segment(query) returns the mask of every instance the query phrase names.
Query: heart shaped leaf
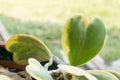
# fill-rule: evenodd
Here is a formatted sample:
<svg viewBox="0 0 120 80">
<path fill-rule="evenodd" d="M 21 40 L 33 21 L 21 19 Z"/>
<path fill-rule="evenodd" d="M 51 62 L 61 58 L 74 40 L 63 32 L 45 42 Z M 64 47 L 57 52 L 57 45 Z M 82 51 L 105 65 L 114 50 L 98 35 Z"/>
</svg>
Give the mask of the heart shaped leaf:
<svg viewBox="0 0 120 80">
<path fill-rule="evenodd" d="M 40 40 L 35 37 L 25 34 L 18 34 L 16 35 L 15 35 L 8 40 L 6 44 L 6 49 L 11 52 L 13 53 L 13 58 L 15 62 L 22 65 L 26 65 L 27 64 L 27 60 L 30 58 L 34 58 L 38 60 L 39 61 L 47 61 L 51 58 L 51 54 L 49 50 L 45 44 Z"/>
<path fill-rule="evenodd" d="M 106 33 L 105 27 L 103 23 L 100 19 L 96 18 L 94 20 L 90 22 L 91 21 L 85 21 L 87 20 L 83 17 L 81 16 L 78 16 L 71 18 L 67 23 L 64 28 L 62 35 L 62 44 L 65 54 L 66 54 L 71 65 L 78 66 L 84 64 L 90 60 L 98 54 L 98 53 L 102 48 L 105 41 Z"/>
<path fill-rule="evenodd" d="M 31 57 L 28 61 L 29 63 L 30 64 L 26 66 L 26 70 L 28 74 L 32 76 L 34 79 L 41 80 L 53 80 L 49 73 L 48 74 L 48 70 L 47 72 L 46 70 L 36 59 L 32 58 Z"/>
</svg>

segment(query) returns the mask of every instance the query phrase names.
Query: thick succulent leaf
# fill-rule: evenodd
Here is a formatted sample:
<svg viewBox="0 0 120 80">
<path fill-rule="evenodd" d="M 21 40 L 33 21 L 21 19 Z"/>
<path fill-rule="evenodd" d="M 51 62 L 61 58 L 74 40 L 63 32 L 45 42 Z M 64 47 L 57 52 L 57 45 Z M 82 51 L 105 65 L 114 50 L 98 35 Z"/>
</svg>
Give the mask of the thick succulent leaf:
<svg viewBox="0 0 120 80">
<path fill-rule="evenodd" d="M 32 58 L 31 57 L 28 61 L 29 63 L 30 64 L 26 66 L 26 70 L 29 75 L 31 75 L 34 79 L 41 80 L 53 80 L 48 71 L 46 71 L 46 70 L 36 59 Z"/>
<path fill-rule="evenodd" d="M 16 35 L 15 35 L 8 40 L 6 44 L 6 49 L 14 54 L 13 57 L 14 61 L 19 64 L 24 65 L 28 64 L 27 63 L 27 60 L 30 58 L 34 58 L 40 61 L 46 61 L 50 59 L 50 55 L 51 55 L 49 50 L 45 44 L 40 40 L 32 36 L 25 34 L 18 34 Z"/>
<path fill-rule="evenodd" d="M 120 80 L 120 73 L 118 72 L 112 71 L 108 70 L 110 71 L 106 71 L 114 75 L 119 79 L 117 80 Z"/>
<path fill-rule="evenodd" d="M 0 75 L 0 80 L 13 80 L 8 77 L 4 75 Z"/>
<path fill-rule="evenodd" d="M 87 71 L 94 76 L 99 80 L 119 80 L 116 76 L 106 71 L 102 71 L 94 70 L 89 70 L 91 71 Z"/>
<path fill-rule="evenodd" d="M 64 73 L 68 73 L 72 75 L 73 76 L 73 80 L 78 80 L 76 79 L 80 80 L 82 79 L 85 80 L 83 79 L 87 80 L 85 79 L 89 80 L 87 79 L 92 80 L 98 80 L 96 78 L 87 72 L 79 68 L 73 66 L 67 65 L 58 65 L 58 67 L 60 70 L 66 72 Z M 83 77 L 82 78 L 82 76 L 83 76 Z"/>
<path fill-rule="evenodd" d="M 105 40 L 106 32 L 105 27 L 103 23 L 100 19 L 97 18 L 92 21 L 88 23 L 87 23 L 86 19 L 83 18 L 85 17 L 79 16 L 71 18 L 65 26 L 62 34 L 62 44 L 64 51 L 66 54 L 71 65 L 77 66 L 81 65 L 85 63 L 91 59 L 98 54 L 98 53 L 102 48 Z"/>
</svg>

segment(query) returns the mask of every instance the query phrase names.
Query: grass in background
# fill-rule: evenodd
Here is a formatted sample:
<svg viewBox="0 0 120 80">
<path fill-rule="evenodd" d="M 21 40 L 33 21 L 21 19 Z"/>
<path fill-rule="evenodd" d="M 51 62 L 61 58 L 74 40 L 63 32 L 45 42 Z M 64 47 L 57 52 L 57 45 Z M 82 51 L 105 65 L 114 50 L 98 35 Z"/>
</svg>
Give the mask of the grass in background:
<svg viewBox="0 0 120 80">
<path fill-rule="evenodd" d="M 115 59 L 120 59 L 120 34 L 119 36 L 120 32 L 120 29 L 115 27 L 112 27 L 112 28 L 108 30 L 108 34 L 106 44 L 101 54 L 101 55 L 105 60 L 106 64 L 110 65 L 112 61 L 117 60 Z"/>
<path fill-rule="evenodd" d="M 96 16 L 102 19 L 106 26 L 108 33 L 108 38 L 105 47 L 101 53 L 101 55 L 105 60 L 108 63 L 119 58 L 120 58 L 120 52 L 119 47 L 120 49 L 120 42 L 119 44 L 120 39 L 120 35 L 119 37 L 120 31 L 120 10 L 119 12 L 120 1 L 118 0 L 74 0 L 19 0 L 0 0 L 0 20 L 5 26 L 11 35 L 22 33 L 25 33 L 33 35 L 41 39 L 48 45 L 52 52 L 59 56 L 60 56 L 59 53 L 61 49 L 61 32 L 64 24 L 68 18 L 76 14 L 83 14 L 90 17 L 91 18 L 96 17 Z"/>
<path fill-rule="evenodd" d="M 40 39 L 44 41 L 51 50 L 51 52 L 60 57 L 61 59 L 61 55 L 59 53 L 61 49 L 61 30 L 62 24 L 55 23 L 51 22 L 41 22 L 25 21 L 21 21 L 21 20 L 10 17 L 4 16 L 5 15 L 0 15 L 0 20 L 4 25 L 10 34 L 11 36 L 17 34 L 23 33 L 28 34 L 35 36 Z"/>
</svg>

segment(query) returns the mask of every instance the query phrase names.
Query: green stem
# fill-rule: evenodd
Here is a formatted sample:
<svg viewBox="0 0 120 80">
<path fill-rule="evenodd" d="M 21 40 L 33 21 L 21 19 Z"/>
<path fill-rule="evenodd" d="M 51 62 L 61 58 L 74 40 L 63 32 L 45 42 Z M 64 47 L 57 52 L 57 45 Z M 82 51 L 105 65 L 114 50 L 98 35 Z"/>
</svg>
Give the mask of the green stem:
<svg viewBox="0 0 120 80">
<path fill-rule="evenodd" d="M 48 71 L 49 66 L 51 66 L 53 62 L 53 60 L 52 55 L 49 61 L 49 62 L 44 65 L 45 69 Z"/>
</svg>

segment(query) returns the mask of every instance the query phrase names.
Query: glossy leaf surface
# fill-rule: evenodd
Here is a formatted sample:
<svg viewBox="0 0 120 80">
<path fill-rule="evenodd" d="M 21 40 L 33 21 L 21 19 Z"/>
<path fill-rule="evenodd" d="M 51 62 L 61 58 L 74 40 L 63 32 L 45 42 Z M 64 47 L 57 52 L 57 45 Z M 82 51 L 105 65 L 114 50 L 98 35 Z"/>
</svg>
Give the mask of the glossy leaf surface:
<svg viewBox="0 0 120 80">
<path fill-rule="evenodd" d="M 100 19 L 96 18 L 92 21 L 85 21 L 87 20 L 83 18 L 85 17 L 80 16 L 76 16 L 76 17 L 71 18 L 67 23 L 64 28 L 62 35 L 62 45 L 65 53 L 71 65 L 78 66 L 79 66 L 86 63 L 87 62 L 97 55 L 98 53 L 102 48 L 103 47 L 106 35 L 106 32 L 105 27 L 103 23 Z"/>
<path fill-rule="evenodd" d="M 48 70 L 47 72 L 46 70 L 38 61 L 33 58 L 31 58 L 27 61 L 29 62 L 29 66 L 28 64 L 26 68 L 27 73 L 33 77 L 34 79 L 41 80 L 53 80 L 49 73 L 48 74 Z"/>
<path fill-rule="evenodd" d="M 13 58 L 15 62 L 22 65 L 26 65 L 27 64 L 27 60 L 30 58 L 34 58 L 38 60 L 39 61 L 48 61 L 50 59 L 50 55 L 51 55 L 49 50 L 45 44 L 40 40 L 35 37 L 25 34 L 19 34 L 15 35 L 8 40 L 6 44 L 6 49 L 11 52 L 13 53 Z"/>
</svg>

